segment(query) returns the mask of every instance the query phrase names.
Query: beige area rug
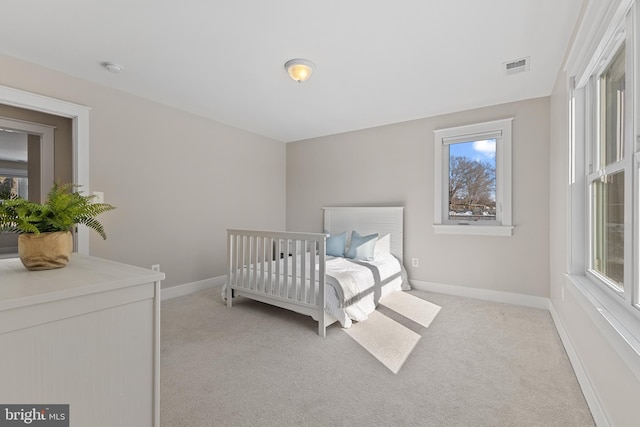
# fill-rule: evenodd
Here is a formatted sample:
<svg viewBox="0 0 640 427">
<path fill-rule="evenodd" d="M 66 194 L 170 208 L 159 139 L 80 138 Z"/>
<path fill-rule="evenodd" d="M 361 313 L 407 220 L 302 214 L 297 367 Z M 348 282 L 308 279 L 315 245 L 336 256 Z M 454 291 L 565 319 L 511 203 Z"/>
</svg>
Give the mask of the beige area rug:
<svg viewBox="0 0 640 427">
<path fill-rule="evenodd" d="M 366 321 L 354 323 L 350 329 L 342 329 L 352 338 L 393 373 L 397 374 L 406 360 L 409 356 L 420 339 L 421 335 L 406 327 L 397 321 L 377 311 L 371 313 Z M 426 328 L 430 325 L 441 308 L 437 305 L 404 292 L 396 292 L 389 295 L 380 301 L 380 306 L 385 307 L 402 316 Z"/>
</svg>

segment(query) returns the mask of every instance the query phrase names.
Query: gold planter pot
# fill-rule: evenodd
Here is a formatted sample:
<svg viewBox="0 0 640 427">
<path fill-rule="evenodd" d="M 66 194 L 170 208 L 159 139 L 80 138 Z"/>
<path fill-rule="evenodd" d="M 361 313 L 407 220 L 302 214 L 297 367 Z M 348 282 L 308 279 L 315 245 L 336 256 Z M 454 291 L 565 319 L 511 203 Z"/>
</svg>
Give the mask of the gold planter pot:
<svg viewBox="0 0 640 427">
<path fill-rule="evenodd" d="M 71 232 L 67 231 L 30 234 L 24 233 L 19 235 L 18 242 L 18 250 L 19 256 L 24 266 L 29 270 L 46 270 L 60 268 L 66 266 L 70 259 L 73 248 L 73 244 Z"/>
</svg>

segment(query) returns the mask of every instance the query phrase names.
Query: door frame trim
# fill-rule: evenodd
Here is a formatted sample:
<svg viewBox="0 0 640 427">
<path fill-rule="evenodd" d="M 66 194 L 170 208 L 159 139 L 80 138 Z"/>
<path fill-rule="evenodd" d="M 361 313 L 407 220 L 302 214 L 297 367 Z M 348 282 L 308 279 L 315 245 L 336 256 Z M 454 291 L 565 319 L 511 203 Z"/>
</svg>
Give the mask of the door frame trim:
<svg viewBox="0 0 640 427">
<path fill-rule="evenodd" d="M 47 113 L 72 119 L 72 169 L 73 183 L 82 187 L 84 192 L 91 195 L 89 177 L 89 117 L 90 107 L 85 106 L 33 93 L 5 86 L 0 85 L 0 103 L 17 107 Z M 89 254 L 89 230 L 83 226 L 79 226 L 76 235 L 76 247 L 78 253 Z"/>
</svg>

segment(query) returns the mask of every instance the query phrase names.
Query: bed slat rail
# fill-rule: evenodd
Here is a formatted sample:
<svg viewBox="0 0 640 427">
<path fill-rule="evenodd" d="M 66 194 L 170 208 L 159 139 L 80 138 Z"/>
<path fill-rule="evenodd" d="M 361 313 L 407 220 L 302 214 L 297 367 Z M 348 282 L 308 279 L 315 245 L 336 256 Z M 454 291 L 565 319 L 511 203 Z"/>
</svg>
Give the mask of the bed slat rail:
<svg viewBox="0 0 640 427">
<path fill-rule="evenodd" d="M 317 233 L 272 232 L 264 231 L 229 229 L 227 235 L 228 270 L 226 295 L 227 305 L 232 307 L 232 295 L 241 295 L 314 317 L 319 323 L 319 334 L 324 337 L 326 333 L 325 302 L 325 281 L 326 235 Z"/>
</svg>

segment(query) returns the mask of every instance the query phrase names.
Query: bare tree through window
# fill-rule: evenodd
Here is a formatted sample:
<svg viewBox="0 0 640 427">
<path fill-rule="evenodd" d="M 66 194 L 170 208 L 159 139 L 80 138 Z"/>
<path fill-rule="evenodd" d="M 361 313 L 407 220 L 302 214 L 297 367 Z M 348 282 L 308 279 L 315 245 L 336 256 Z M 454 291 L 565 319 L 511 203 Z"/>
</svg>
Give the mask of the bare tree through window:
<svg viewBox="0 0 640 427">
<path fill-rule="evenodd" d="M 449 219 L 486 220 L 494 220 L 496 216 L 496 198 L 495 140 L 487 141 L 473 141 L 454 144 L 450 144 L 449 167 Z"/>
</svg>

